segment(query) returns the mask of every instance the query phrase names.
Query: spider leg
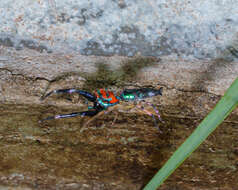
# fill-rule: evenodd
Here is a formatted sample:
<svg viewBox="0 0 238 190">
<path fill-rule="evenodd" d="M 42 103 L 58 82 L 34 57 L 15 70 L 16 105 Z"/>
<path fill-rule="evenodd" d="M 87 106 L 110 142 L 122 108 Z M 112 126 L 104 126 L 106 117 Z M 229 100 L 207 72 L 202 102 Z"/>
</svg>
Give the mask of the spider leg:
<svg viewBox="0 0 238 190">
<path fill-rule="evenodd" d="M 164 122 L 161 117 L 159 113 L 158 109 L 156 109 L 155 105 L 152 104 L 148 102 L 144 101 L 142 102 L 144 102 L 148 105 L 152 107 L 154 110 L 159 120 L 163 123 L 164 123 Z"/>
<path fill-rule="evenodd" d="M 84 97 L 89 101 L 94 102 L 96 101 L 96 97 L 92 94 L 86 91 L 81 90 L 77 89 L 57 89 L 59 90 L 54 90 L 48 93 L 44 96 L 41 97 L 41 100 L 43 100 L 50 96 L 50 95 L 55 94 L 67 94 L 76 93 L 83 96 Z"/>
<path fill-rule="evenodd" d="M 136 107 L 147 114 L 152 117 L 155 125 L 158 129 L 161 134 L 162 132 L 159 127 L 157 122 L 154 116 L 154 114 L 153 114 L 149 111 L 147 110 L 142 106 L 137 105 Z"/>
<path fill-rule="evenodd" d="M 83 116 L 91 116 L 91 117 L 97 114 L 99 112 L 96 110 L 89 110 L 91 111 L 77 112 L 76 112 L 68 114 L 57 115 L 48 117 L 39 121 L 39 123 L 49 120 L 64 118 L 67 118 L 79 116 L 85 117 Z"/>
<path fill-rule="evenodd" d="M 118 117 L 118 112 L 116 112 L 116 114 L 113 120 L 111 125 L 113 126 L 115 123 Z"/>
<path fill-rule="evenodd" d="M 91 118 L 86 122 L 84 123 L 80 131 L 81 132 L 83 132 L 86 128 L 89 123 L 93 121 L 97 118 L 105 113 L 105 111 L 102 111 L 100 112 L 96 115 Z"/>
<path fill-rule="evenodd" d="M 99 110 L 99 113 L 94 116 L 87 121 L 83 126 L 80 131 L 81 132 L 82 132 L 86 129 L 87 125 L 104 114 L 109 113 L 115 109 L 115 105 L 114 107 L 110 107 L 105 110 Z"/>
</svg>

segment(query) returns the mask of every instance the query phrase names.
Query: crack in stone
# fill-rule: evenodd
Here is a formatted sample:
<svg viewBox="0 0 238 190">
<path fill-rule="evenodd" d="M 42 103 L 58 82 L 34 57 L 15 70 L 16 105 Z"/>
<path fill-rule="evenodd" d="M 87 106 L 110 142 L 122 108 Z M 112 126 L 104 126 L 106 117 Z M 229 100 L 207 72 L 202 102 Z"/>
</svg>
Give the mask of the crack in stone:
<svg viewBox="0 0 238 190">
<path fill-rule="evenodd" d="M 158 83 L 158 85 L 163 86 L 170 90 L 174 90 L 174 89 L 181 92 L 185 92 L 196 93 L 202 93 L 210 95 L 219 96 L 221 96 L 210 92 L 208 92 L 204 90 L 188 90 L 180 88 L 173 87 L 169 87 L 168 85 L 160 83 Z"/>
<path fill-rule="evenodd" d="M 33 78 L 35 77 L 30 77 L 20 73 L 13 73 L 15 72 L 7 68 L 0 68 L 0 71 L 5 71 L 9 72 L 12 76 L 20 76 L 29 81 L 33 81 L 34 82 L 40 80 L 44 80 L 48 82 L 50 82 L 52 81 L 48 79 L 43 77 L 37 77 Z"/>
<path fill-rule="evenodd" d="M 0 71 L 6 71 L 10 73 L 11 73 L 12 76 L 20 76 L 29 81 L 31 81 L 35 82 L 40 80 L 44 80 L 50 83 L 49 84 L 49 85 L 55 82 L 57 82 L 57 80 L 55 79 L 51 79 L 51 80 L 44 77 L 30 77 L 20 73 L 13 73 L 15 72 L 7 68 L 0 68 Z M 209 92 L 208 92 L 204 90 L 188 90 L 180 88 L 173 87 L 169 87 L 168 85 L 160 83 L 158 83 L 158 85 L 163 86 L 170 90 L 173 90 L 174 89 L 181 92 L 199 93 L 209 94 L 212 95 L 219 96 L 219 95 Z"/>
</svg>

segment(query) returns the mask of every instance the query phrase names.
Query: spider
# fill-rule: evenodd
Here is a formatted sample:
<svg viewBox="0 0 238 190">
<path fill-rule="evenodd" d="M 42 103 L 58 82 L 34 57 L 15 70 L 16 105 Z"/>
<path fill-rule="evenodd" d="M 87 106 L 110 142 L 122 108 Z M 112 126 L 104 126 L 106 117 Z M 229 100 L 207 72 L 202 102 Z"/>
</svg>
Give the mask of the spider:
<svg viewBox="0 0 238 190">
<path fill-rule="evenodd" d="M 73 117 L 80 116 L 87 116 L 92 117 L 84 124 L 83 128 L 93 120 L 100 116 L 104 113 L 109 112 L 113 110 L 119 105 L 120 101 L 129 102 L 133 102 L 137 109 L 149 115 L 153 118 L 155 124 L 157 127 L 157 123 L 153 113 L 144 108 L 141 104 L 138 104 L 138 102 L 142 103 L 146 103 L 148 105 L 152 107 L 160 121 L 163 122 L 160 116 L 159 112 L 154 105 L 145 101 L 145 99 L 153 97 L 158 95 L 162 95 L 163 87 L 159 88 L 161 89 L 147 88 L 126 89 L 121 92 L 119 96 L 115 95 L 113 92 L 106 89 L 99 89 L 93 94 L 89 92 L 82 90 L 73 88 L 71 89 L 62 89 L 54 90 L 41 97 L 41 101 L 53 94 L 67 94 L 76 93 L 83 96 L 89 101 L 93 103 L 93 106 L 89 106 L 87 111 L 77 112 L 66 114 L 51 116 L 41 120 L 38 122 L 42 122 L 48 120 Z M 113 122 L 115 122 L 116 116 Z"/>
</svg>

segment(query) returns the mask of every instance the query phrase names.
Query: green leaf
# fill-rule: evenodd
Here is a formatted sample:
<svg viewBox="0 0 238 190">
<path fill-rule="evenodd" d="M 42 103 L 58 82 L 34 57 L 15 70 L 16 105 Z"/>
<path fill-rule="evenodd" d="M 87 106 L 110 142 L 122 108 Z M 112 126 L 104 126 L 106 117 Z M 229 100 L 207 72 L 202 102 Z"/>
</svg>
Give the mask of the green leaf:
<svg viewBox="0 0 238 190">
<path fill-rule="evenodd" d="M 225 94 L 215 107 L 200 124 L 194 131 L 186 140 L 176 151 L 152 179 L 145 187 L 144 190 L 154 190 L 159 187 L 178 166 L 181 165 L 184 160 L 203 142 L 216 128 L 229 114 L 238 104 L 238 78 L 237 78 L 228 89 Z"/>
</svg>

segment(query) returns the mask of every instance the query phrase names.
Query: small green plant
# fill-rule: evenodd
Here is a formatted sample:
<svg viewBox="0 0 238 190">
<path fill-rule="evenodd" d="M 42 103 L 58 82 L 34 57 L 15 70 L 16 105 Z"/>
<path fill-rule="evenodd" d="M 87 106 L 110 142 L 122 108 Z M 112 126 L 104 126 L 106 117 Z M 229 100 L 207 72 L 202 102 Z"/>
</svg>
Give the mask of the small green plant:
<svg viewBox="0 0 238 190">
<path fill-rule="evenodd" d="M 145 187 L 144 190 L 154 190 L 158 188 L 168 177 L 191 153 L 204 141 L 229 114 L 233 110 L 237 107 L 238 103 L 238 77 L 232 84 L 221 99 L 214 108 L 200 124 L 190 136 L 186 140 L 176 151 L 152 179 Z"/>
</svg>

